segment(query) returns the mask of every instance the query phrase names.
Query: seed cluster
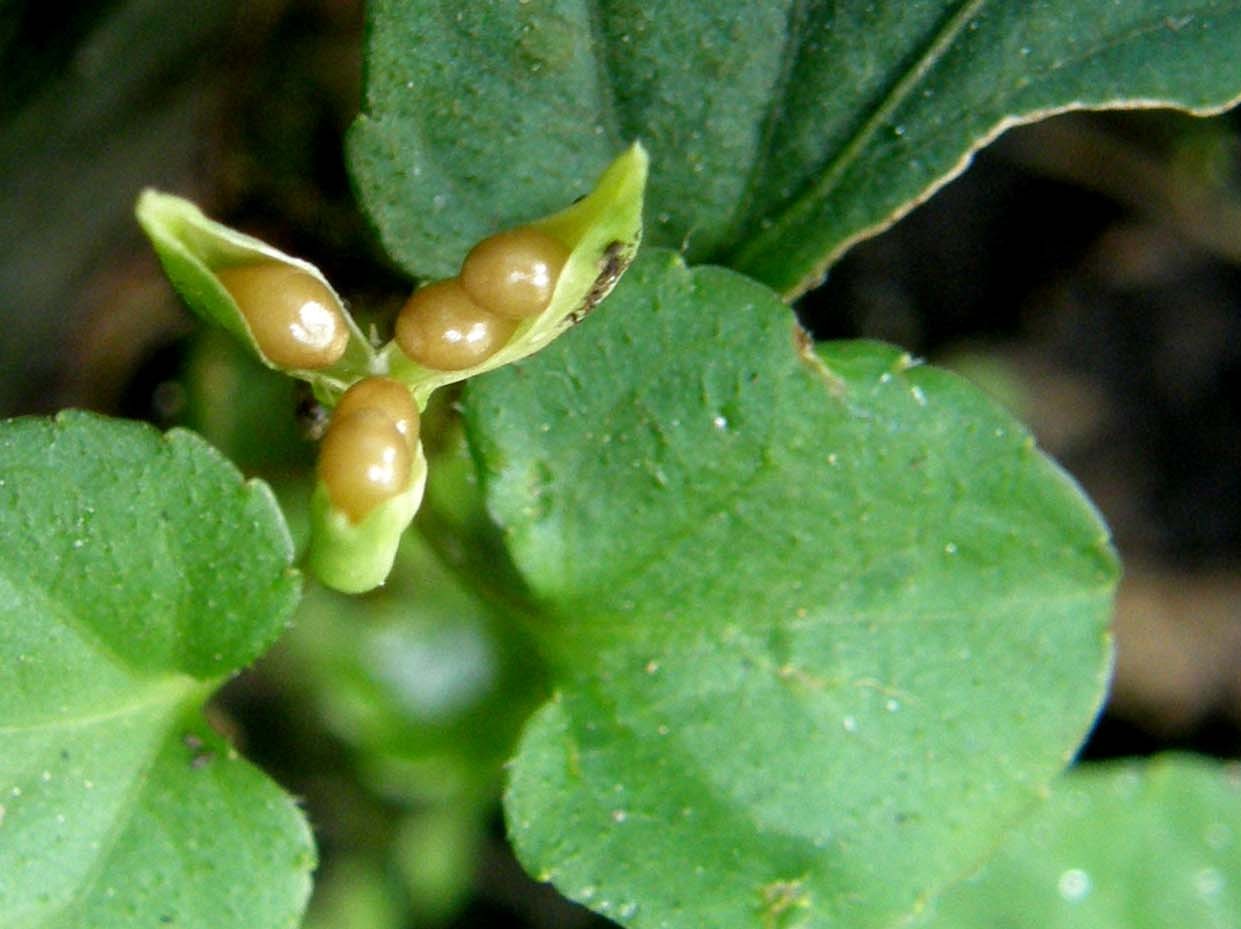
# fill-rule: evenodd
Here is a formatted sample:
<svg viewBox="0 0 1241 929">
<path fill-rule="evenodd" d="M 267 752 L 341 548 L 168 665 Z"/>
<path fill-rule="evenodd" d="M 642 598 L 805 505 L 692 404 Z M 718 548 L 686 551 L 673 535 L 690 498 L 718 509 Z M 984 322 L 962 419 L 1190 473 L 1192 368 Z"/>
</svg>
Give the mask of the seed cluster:
<svg viewBox="0 0 1241 929">
<path fill-rule="evenodd" d="M 528 226 L 486 238 L 467 254 L 458 277 L 429 284 L 416 291 L 401 310 L 395 325 L 395 341 L 402 352 L 414 362 L 433 370 L 454 371 L 470 368 L 485 361 L 507 344 L 522 321 L 536 316 L 548 307 L 569 251 L 561 242 Z M 318 472 L 333 506 L 355 523 L 408 488 L 419 439 L 419 415 L 408 387 L 388 377 L 368 377 L 352 385 L 336 404 L 320 448 Z"/>
<path fill-rule="evenodd" d="M 528 226 L 496 234 L 477 244 L 465 258 L 458 277 L 424 286 L 413 294 L 402 309 L 396 321 L 395 341 L 405 355 L 424 367 L 436 370 L 462 370 L 480 364 L 507 344 L 521 321 L 541 314 L 550 303 L 561 272 L 570 252 L 559 240 Z"/>
<path fill-rule="evenodd" d="M 506 345 L 521 322 L 546 310 L 569 252 L 561 242 L 528 226 L 485 238 L 466 256 L 458 277 L 424 286 L 412 295 L 397 318 L 395 339 L 405 355 L 426 368 L 449 371 L 468 369 L 486 360 Z M 355 523 L 408 488 L 419 442 L 420 417 L 408 386 L 389 377 L 369 377 L 356 382 L 342 395 L 332 414 L 319 450 L 318 472 L 333 506 Z M 217 269 L 215 274 L 239 308 L 260 351 L 273 364 L 292 369 L 315 370 L 331 366 L 343 357 L 350 335 L 338 300 L 320 280 L 300 268 L 276 262 L 262 262 Z"/>
<path fill-rule="evenodd" d="M 324 284 L 311 274 L 299 268 L 273 261 L 216 269 L 216 277 L 233 298 L 263 356 L 274 365 L 293 369 L 314 370 L 327 367 L 338 361 L 345 351 L 350 335 L 336 298 Z"/>
<path fill-rule="evenodd" d="M 370 377 L 357 382 L 344 393 L 333 412 L 319 451 L 318 471 L 334 508 L 344 512 L 353 523 L 360 522 L 376 507 L 408 489 L 420 428 L 419 414 L 408 388 L 396 380 L 383 377 Z"/>
<path fill-rule="evenodd" d="M 384 345 L 374 331 L 363 333 L 331 286 L 314 267 L 255 238 L 210 219 L 188 200 L 148 189 L 139 198 L 137 216 L 174 283 L 195 312 L 237 334 L 266 365 L 311 385 L 314 400 L 299 410 L 309 438 L 320 442 L 307 563 L 324 583 L 343 592 L 360 593 L 380 586 L 391 571 L 402 535 L 422 503 L 429 467 L 420 438 L 419 412 L 434 391 L 469 376 L 535 353 L 587 314 L 607 294 L 632 257 L 641 236 L 642 200 L 649 162 L 645 151 L 636 142 L 604 171 L 593 191 L 563 210 L 485 239 L 468 252 L 454 277 L 425 285 L 410 296 L 395 322 L 394 338 Z"/>
</svg>

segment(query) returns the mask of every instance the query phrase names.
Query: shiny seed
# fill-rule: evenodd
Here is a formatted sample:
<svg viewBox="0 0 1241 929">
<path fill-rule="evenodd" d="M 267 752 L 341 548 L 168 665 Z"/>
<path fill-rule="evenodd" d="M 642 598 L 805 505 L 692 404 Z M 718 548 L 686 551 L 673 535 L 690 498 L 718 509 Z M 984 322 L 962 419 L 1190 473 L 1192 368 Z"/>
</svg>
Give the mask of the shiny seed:
<svg viewBox="0 0 1241 929">
<path fill-rule="evenodd" d="M 461 370 L 480 364 L 506 344 L 516 327 L 517 321 L 497 316 L 472 301 L 456 279 L 431 284 L 416 291 L 401 310 L 396 323 L 395 339 L 400 349 L 412 360 L 425 367 L 437 370 Z"/>
<path fill-rule="evenodd" d="M 418 441 L 420 426 L 420 417 L 409 390 L 401 382 L 385 377 L 371 377 L 356 382 L 342 395 L 335 408 L 333 417 L 341 418 L 357 410 L 370 409 L 380 411 L 388 417 L 411 446 Z"/>
<path fill-rule="evenodd" d="M 215 275 L 237 304 L 260 350 L 267 359 L 277 366 L 296 369 L 316 369 L 330 366 L 340 359 L 347 346 L 349 335 L 344 318 L 336 298 L 324 284 L 312 275 L 296 267 L 271 262 L 218 269 Z"/>
<path fill-rule="evenodd" d="M 474 301 L 489 311 L 506 318 L 521 319 L 537 316 L 549 305 L 560 274 L 570 252 L 560 241 L 530 227 L 523 227 L 494 235 L 478 243 L 467 256 L 462 266 L 460 277 L 462 286 Z"/>
<path fill-rule="evenodd" d="M 359 522 L 374 508 L 405 490 L 409 484 L 412 461 L 410 445 L 390 417 L 375 409 L 359 409 L 342 416 L 334 416 L 320 447 L 318 470 L 334 507 L 344 512 L 354 522 Z"/>
</svg>

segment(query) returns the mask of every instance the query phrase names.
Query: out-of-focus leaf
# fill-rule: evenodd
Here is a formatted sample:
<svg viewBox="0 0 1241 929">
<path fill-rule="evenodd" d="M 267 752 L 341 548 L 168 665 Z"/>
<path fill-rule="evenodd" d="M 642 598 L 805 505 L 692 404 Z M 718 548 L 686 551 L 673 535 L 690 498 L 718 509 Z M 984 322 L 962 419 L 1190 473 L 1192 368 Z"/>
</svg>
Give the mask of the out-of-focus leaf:
<svg viewBox="0 0 1241 929">
<path fill-rule="evenodd" d="M 1047 804 L 1009 839 L 977 876 L 947 892 L 916 925 L 922 929 L 1178 929 L 1236 929 L 1241 926 L 1241 774 L 1234 767 L 1187 756 L 1165 756 L 1150 762 L 1133 761 L 1082 765 L 1057 783 Z"/>
</svg>

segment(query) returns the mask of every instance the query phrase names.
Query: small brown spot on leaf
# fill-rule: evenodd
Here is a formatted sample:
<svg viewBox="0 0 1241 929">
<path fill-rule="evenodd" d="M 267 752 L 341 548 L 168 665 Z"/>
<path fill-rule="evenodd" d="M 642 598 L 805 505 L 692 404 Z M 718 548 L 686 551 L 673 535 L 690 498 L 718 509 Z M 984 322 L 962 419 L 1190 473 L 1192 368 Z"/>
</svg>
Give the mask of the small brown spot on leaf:
<svg viewBox="0 0 1241 929">
<path fill-rule="evenodd" d="M 803 879 L 776 880 L 760 887 L 762 924 L 767 929 L 781 929 L 781 927 L 796 925 L 789 919 L 799 911 L 808 911 L 811 907 L 811 898 L 805 888 Z"/>
</svg>

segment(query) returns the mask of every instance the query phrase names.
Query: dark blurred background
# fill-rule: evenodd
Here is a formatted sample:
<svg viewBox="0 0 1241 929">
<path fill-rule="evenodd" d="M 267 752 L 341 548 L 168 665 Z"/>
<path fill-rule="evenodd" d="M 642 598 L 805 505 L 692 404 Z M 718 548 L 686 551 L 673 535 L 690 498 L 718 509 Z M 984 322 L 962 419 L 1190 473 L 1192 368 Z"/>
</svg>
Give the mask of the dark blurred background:
<svg viewBox="0 0 1241 929">
<path fill-rule="evenodd" d="M 1097 758 L 1184 748 L 1241 759 L 1241 122 L 1235 114 L 1200 121 L 1169 112 L 1074 114 L 1008 133 L 958 179 L 884 235 L 856 247 L 797 308 L 808 328 L 821 338 L 880 337 L 967 375 L 1007 402 L 1084 487 L 1106 516 L 1127 565 L 1117 613 L 1118 666 L 1113 698 L 1084 755 Z M 363 10 L 361 0 L 121 0 L 69 3 L 0 1 L 0 414 L 44 413 L 71 406 L 199 429 L 250 471 L 294 487 L 313 452 L 296 427 L 297 389 L 248 365 L 217 338 L 200 334 L 169 288 L 131 216 L 136 193 L 148 184 L 189 196 L 212 215 L 318 264 L 363 317 L 383 323 L 410 286 L 384 259 L 353 199 L 343 163 L 341 138 L 359 107 Z M 304 673 L 294 647 L 228 688 L 215 712 L 255 759 L 307 802 L 326 860 L 311 924 L 319 929 L 456 925 L 575 926 L 601 922 L 526 879 L 508 853 L 490 796 L 503 748 L 486 756 L 489 769 L 471 803 L 478 830 L 445 813 L 471 779 L 452 781 L 452 790 L 403 792 L 378 787 L 366 751 L 312 712 L 289 678 Z M 255 441 L 254 416 L 266 423 Z"/>
</svg>

